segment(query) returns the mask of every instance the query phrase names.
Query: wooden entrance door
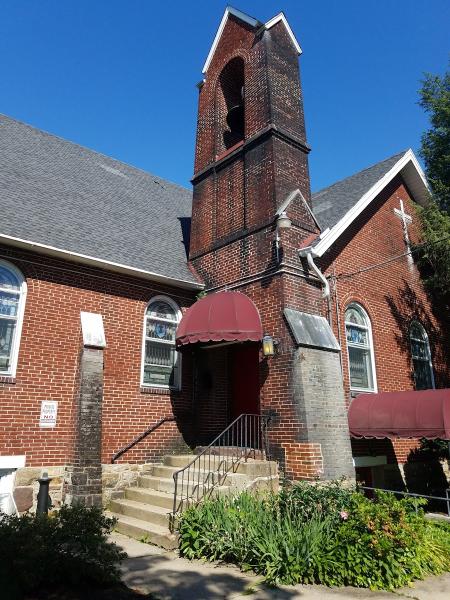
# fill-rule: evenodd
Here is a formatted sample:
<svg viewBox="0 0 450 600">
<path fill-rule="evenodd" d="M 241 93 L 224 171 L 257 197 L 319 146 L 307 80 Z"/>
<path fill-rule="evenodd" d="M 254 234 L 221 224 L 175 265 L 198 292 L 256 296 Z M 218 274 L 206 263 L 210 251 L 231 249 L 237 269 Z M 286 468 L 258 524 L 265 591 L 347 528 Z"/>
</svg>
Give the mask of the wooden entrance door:
<svg viewBox="0 0 450 600">
<path fill-rule="evenodd" d="M 259 380 L 259 345 L 250 343 L 235 346 L 230 348 L 230 365 L 231 381 L 230 415 L 231 421 L 243 414 L 259 414 L 260 410 L 259 401 L 259 393 L 260 389 Z"/>
</svg>

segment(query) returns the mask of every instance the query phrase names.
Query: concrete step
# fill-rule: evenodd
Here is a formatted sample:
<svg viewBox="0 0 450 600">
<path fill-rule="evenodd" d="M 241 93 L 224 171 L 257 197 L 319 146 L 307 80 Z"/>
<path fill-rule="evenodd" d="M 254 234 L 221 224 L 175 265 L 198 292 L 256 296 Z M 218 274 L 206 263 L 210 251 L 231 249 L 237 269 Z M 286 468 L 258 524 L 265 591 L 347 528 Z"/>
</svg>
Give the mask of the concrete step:
<svg viewBox="0 0 450 600">
<path fill-rule="evenodd" d="M 173 494 L 175 487 L 173 478 L 165 478 L 151 475 L 147 476 L 148 475 L 139 477 L 138 483 L 139 487 L 165 492 Z M 197 487 L 197 482 L 189 484 L 189 487 L 186 482 L 184 489 L 187 493 L 187 491 L 191 492 L 198 487 L 203 490 L 203 483 L 200 483 Z"/>
<path fill-rule="evenodd" d="M 144 487 L 130 487 L 125 489 L 125 498 L 150 505 L 151 506 L 158 506 L 165 509 L 171 510 L 173 506 L 173 491 L 170 493 L 164 492 Z"/>
<path fill-rule="evenodd" d="M 169 517 L 170 513 L 168 508 L 164 508 L 125 498 L 126 499 L 113 500 L 110 505 L 110 510 L 119 515 L 124 515 L 165 527 L 169 527 Z"/>
<path fill-rule="evenodd" d="M 215 468 L 224 461 L 228 464 L 236 460 L 236 458 L 230 449 L 226 449 L 227 452 L 220 456 L 215 455 L 213 449 L 211 454 L 209 453 L 199 457 L 198 461 L 202 468 L 209 468 L 209 464 L 214 465 Z M 197 458 L 197 454 L 190 454 L 186 455 L 166 455 L 163 459 L 163 465 L 181 468 L 185 467 Z M 263 457 L 257 455 L 256 459 L 252 458 L 247 459 L 247 463 L 256 462 L 266 462 Z M 148 463 L 144 467 L 145 471 L 148 467 L 155 466 Z"/>
<path fill-rule="evenodd" d="M 177 549 L 178 544 L 178 539 L 176 535 L 172 534 L 168 528 L 156 524 L 143 521 L 129 516 L 113 514 L 107 516 L 114 516 L 119 519 L 114 529 L 123 534 L 138 540 L 154 544 L 169 550 Z"/>
<path fill-rule="evenodd" d="M 180 476 L 178 480 L 178 485 L 183 487 L 184 492 L 191 492 L 198 487 L 201 491 L 205 485 L 209 486 L 214 485 L 230 486 L 237 489 L 243 489 L 249 481 L 249 476 L 238 473 L 229 473 L 218 475 L 216 472 L 196 471 L 189 474 L 186 471 L 184 477 Z M 175 488 L 173 473 L 178 470 L 173 467 L 159 467 L 156 469 L 159 474 L 146 475 L 139 477 L 138 482 L 139 487 L 144 487 L 161 491 L 173 493 Z M 205 483 L 208 479 L 208 484 Z"/>
<path fill-rule="evenodd" d="M 189 481 L 199 482 L 203 482 L 207 479 L 211 482 L 216 482 L 226 475 L 222 469 L 218 472 L 215 470 L 213 465 L 211 465 L 211 470 L 207 470 L 210 465 L 206 464 L 206 469 L 198 468 L 203 465 L 195 465 L 196 468 L 191 467 L 190 469 L 180 473 L 179 478 L 180 482 L 182 478 L 186 483 L 189 475 Z M 155 465 L 149 473 L 152 476 L 159 477 L 167 479 L 172 478 L 179 469 L 178 467 L 170 466 L 165 466 Z"/>
</svg>

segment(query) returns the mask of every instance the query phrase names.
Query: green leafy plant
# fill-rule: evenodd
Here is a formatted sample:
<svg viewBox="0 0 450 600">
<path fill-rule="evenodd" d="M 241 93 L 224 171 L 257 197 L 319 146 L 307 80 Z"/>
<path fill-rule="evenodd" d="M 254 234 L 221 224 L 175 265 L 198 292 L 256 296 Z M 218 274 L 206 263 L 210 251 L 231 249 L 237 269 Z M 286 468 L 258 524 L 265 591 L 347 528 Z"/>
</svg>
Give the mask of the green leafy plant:
<svg viewBox="0 0 450 600">
<path fill-rule="evenodd" d="M 450 528 L 440 527 L 426 521 L 421 507 L 422 501 L 406 499 L 397 500 L 394 495 L 381 493 L 372 501 L 353 489 L 343 486 L 340 481 L 328 485 L 299 483 L 285 487 L 278 495 L 272 494 L 257 496 L 243 493 L 235 497 L 220 497 L 192 507 L 181 516 L 179 527 L 181 554 L 188 558 L 199 558 L 231 562 L 263 576 L 266 582 L 274 584 L 319 583 L 330 585 L 349 585 L 391 590 L 428 575 L 450 570 Z"/>
<path fill-rule="evenodd" d="M 20 517 L 0 514 L 0 580 L 7 582 L 11 589 L 7 591 L 6 597 L 15 598 L 44 586 L 49 588 L 60 585 L 75 586 L 114 584 L 119 581 L 119 562 L 127 556 L 113 543 L 109 542 L 107 536 L 111 531 L 115 523 L 114 519 L 106 518 L 100 509 L 77 506 L 70 507 L 65 506 L 50 516 L 26 514 Z"/>
</svg>

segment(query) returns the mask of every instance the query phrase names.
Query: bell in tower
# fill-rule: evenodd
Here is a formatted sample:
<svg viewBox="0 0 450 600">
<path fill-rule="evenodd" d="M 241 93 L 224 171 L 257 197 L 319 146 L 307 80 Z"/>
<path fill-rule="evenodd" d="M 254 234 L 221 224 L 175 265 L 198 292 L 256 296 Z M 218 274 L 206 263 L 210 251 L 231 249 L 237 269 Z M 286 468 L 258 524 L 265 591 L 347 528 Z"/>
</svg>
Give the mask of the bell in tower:
<svg viewBox="0 0 450 600">
<path fill-rule="evenodd" d="M 233 135 L 238 136 L 243 139 L 245 131 L 244 122 L 245 115 L 244 112 L 243 89 L 242 87 L 241 92 L 241 97 L 237 103 L 232 105 L 227 114 L 226 121 L 230 131 Z"/>
<path fill-rule="evenodd" d="M 223 150 L 228 149 L 240 141 L 244 139 L 245 133 L 244 83 L 244 63 L 241 58 L 236 57 L 227 64 L 222 71 L 219 78 L 218 101 L 219 107 L 222 106 L 219 125 L 222 130 L 222 140 Z"/>
</svg>

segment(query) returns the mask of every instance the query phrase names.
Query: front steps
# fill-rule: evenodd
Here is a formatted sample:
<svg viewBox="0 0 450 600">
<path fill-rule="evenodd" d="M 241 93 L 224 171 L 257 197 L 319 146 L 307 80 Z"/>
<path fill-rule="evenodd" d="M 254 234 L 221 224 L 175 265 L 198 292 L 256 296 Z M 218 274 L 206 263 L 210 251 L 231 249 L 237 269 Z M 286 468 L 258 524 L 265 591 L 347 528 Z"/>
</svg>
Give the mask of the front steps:
<svg viewBox="0 0 450 600">
<path fill-rule="evenodd" d="M 110 501 L 109 510 L 110 514 L 118 519 L 116 531 L 142 541 L 154 544 L 170 550 L 178 546 L 177 536 L 169 531 L 169 518 L 173 508 L 174 485 L 173 474 L 191 462 L 196 457 L 192 455 L 169 455 L 164 457 L 162 463 L 145 465 L 142 475 L 139 477 L 137 486 L 126 488 L 122 497 Z M 216 481 L 215 494 L 225 494 L 245 489 L 254 490 L 276 490 L 278 486 L 278 470 L 276 462 L 250 459 L 237 465 L 234 472 L 229 472 L 218 481 L 214 468 L 218 466 L 217 460 L 212 457 L 200 462 L 200 469 L 195 471 L 195 483 L 188 482 L 190 491 L 198 487 L 201 493 L 205 479 Z M 183 489 L 187 490 L 187 475 Z"/>
</svg>

